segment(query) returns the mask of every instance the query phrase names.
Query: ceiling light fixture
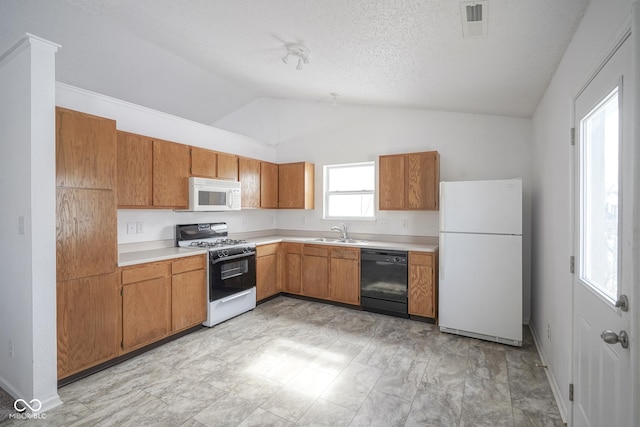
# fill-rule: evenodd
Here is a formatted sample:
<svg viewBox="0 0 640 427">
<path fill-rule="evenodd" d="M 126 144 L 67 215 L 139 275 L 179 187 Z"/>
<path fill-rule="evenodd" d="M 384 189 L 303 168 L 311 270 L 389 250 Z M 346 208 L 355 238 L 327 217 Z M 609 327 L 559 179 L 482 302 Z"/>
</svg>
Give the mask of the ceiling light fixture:
<svg viewBox="0 0 640 427">
<path fill-rule="evenodd" d="M 308 64 L 310 61 L 309 57 L 310 53 L 309 49 L 305 46 L 301 44 L 297 43 L 291 43 L 284 45 L 287 50 L 287 54 L 281 59 L 286 65 L 288 62 L 289 56 L 293 55 L 293 56 L 298 58 L 296 69 L 298 70 L 302 70 L 304 64 Z"/>
</svg>

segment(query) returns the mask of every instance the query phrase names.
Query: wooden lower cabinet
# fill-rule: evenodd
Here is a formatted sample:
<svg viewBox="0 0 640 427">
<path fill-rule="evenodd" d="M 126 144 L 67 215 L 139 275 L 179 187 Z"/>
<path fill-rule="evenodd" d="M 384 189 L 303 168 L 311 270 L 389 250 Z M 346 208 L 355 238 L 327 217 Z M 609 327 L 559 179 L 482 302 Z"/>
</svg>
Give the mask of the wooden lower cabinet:
<svg viewBox="0 0 640 427">
<path fill-rule="evenodd" d="M 414 252 L 409 252 L 409 283 L 408 310 L 410 315 L 414 315 L 432 318 L 437 318 L 437 273 L 438 253 Z"/>
<path fill-rule="evenodd" d="M 206 290 L 206 254 L 138 265 L 121 268 L 122 302 L 122 354 L 159 340 L 179 331 L 199 324 L 206 320 L 207 301 Z"/>
<path fill-rule="evenodd" d="M 295 294 L 302 294 L 302 248 L 303 244 L 295 243 L 282 243 L 282 264 L 283 268 L 282 272 L 283 290 L 285 292 Z"/>
<path fill-rule="evenodd" d="M 279 244 L 270 244 L 257 247 L 256 264 L 256 300 L 259 301 L 274 295 L 280 292 L 278 268 L 279 257 L 278 256 Z"/>
<path fill-rule="evenodd" d="M 329 299 L 329 250 L 327 246 L 319 245 L 304 245 L 303 249 L 302 266 L 302 291 L 303 295 L 316 298 L 325 299 Z"/>
<path fill-rule="evenodd" d="M 329 279 L 330 293 L 330 299 L 334 301 L 355 305 L 360 305 L 360 248 L 330 248 L 330 275 Z"/>
<path fill-rule="evenodd" d="M 57 372 L 58 378 L 64 378 L 118 356 L 119 346 L 119 340 L 118 321 L 120 310 L 119 298 L 116 273 L 101 275 L 65 281 L 58 281 L 57 286 L 57 320 L 58 350 Z"/>
<path fill-rule="evenodd" d="M 198 256 L 188 257 L 177 259 L 172 262 L 171 307 L 172 332 L 176 332 L 202 323 L 207 320 L 207 288 L 206 265 L 207 260 L 206 255 L 200 255 Z"/>
</svg>

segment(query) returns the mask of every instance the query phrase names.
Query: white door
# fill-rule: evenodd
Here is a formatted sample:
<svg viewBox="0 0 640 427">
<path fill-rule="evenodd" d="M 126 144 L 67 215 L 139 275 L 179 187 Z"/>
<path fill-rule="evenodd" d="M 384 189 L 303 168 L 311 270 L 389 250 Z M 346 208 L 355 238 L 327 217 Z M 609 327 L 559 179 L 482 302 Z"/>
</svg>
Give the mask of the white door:
<svg viewBox="0 0 640 427">
<path fill-rule="evenodd" d="M 572 416 L 573 426 L 633 426 L 633 373 L 630 354 L 637 344 L 632 339 L 625 340 L 625 333 L 630 339 L 635 333 L 630 320 L 632 311 L 637 309 L 637 301 L 629 300 L 628 311 L 615 305 L 625 295 L 632 295 L 634 216 L 634 181 L 633 104 L 634 92 L 632 38 L 627 37 L 575 100 L 575 160 L 574 174 L 575 272 L 573 282 L 573 369 L 574 397 Z"/>
</svg>

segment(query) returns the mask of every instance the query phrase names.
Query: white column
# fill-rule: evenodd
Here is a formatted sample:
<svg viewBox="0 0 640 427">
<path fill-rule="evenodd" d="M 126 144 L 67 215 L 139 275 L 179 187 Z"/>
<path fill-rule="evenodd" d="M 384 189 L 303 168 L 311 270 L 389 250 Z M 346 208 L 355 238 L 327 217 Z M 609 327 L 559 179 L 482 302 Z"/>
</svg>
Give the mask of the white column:
<svg viewBox="0 0 640 427">
<path fill-rule="evenodd" d="M 29 402 L 36 398 L 42 402 L 41 412 L 61 404 L 57 390 L 56 306 L 55 105 L 55 54 L 59 46 L 28 34 L 0 57 L 0 207 L 0 233 L 3 242 L 0 248 L 0 348 L 0 385 L 17 399 Z"/>
</svg>

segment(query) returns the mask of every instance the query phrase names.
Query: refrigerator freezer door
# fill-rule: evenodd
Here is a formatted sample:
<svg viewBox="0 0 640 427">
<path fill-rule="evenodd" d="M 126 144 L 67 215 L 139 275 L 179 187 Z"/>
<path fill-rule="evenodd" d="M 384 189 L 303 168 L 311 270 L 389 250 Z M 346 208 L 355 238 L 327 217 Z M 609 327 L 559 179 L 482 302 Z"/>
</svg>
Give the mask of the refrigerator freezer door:
<svg viewBox="0 0 640 427">
<path fill-rule="evenodd" d="M 512 179 L 510 180 L 441 182 L 440 195 L 440 232 L 448 232 L 499 234 L 522 234 L 522 179 Z"/>
<path fill-rule="evenodd" d="M 440 235 L 439 322 L 441 330 L 521 346 L 522 335 L 522 236 L 461 234 L 445 233 Z"/>
</svg>

